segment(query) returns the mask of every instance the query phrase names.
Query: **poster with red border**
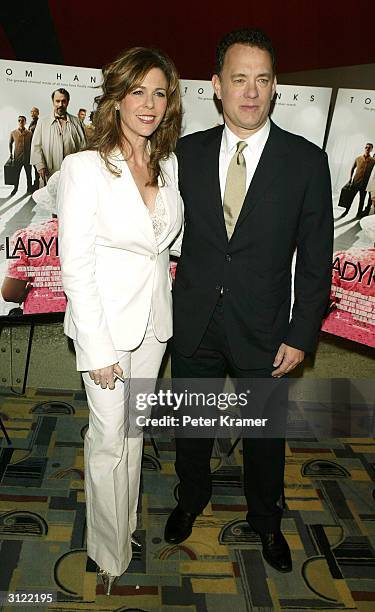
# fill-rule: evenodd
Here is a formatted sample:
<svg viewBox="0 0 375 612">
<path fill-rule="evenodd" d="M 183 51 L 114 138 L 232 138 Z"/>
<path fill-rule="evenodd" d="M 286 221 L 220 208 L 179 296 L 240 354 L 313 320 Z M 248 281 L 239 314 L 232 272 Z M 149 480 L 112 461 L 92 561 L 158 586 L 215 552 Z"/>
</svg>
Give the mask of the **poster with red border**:
<svg viewBox="0 0 375 612">
<path fill-rule="evenodd" d="M 327 143 L 327 147 L 332 179 L 335 232 L 331 294 L 329 312 L 322 326 L 322 330 L 375 348 L 375 216 L 374 212 L 375 194 L 375 91 L 339 89 Z"/>
<path fill-rule="evenodd" d="M 0 233 L 0 316 L 22 316 L 61 312 L 65 311 L 66 299 L 62 288 L 58 250 L 57 219 L 50 210 L 36 202 L 38 189 L 44 185 L 39 176 L 37 165 L 33 164 L 33 142 L 38 124 L 43 125 L 53 122 L 53 106 L 51 96 L 54 91 L 60 89 L 66 90 L 70 96 L 67 111 L 73 118 L 71 124 L 78 134 L 78 121 L 81 136 L 90 133 L 90 113 L 93 109 L 95 95 L 100 95 L 101 71 L 95 69 L 4 60 L 0 60 Z M 86 112 L 78 118 L 78 113 L 81 108 Z M 84 145 L 82 137 L 78 146 Z M 43 151 L 47 156 L 50 151 Z"/>
</svg>

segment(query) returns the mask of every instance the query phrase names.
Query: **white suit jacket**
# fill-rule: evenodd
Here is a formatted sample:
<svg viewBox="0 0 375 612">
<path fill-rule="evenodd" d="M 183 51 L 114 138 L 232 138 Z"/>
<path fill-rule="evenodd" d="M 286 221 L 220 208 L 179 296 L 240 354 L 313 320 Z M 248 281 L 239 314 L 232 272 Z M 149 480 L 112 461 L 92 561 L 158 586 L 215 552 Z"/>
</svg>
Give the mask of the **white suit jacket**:
<svg viewBox="0 0 375 612">
<path fill-rule="evenodd" d="M 85 151 L 67 156 L 62 165 L 58 191 L 59 247 L 63 285 L 68 301 L 64 324 L 65 333 L 77 342 L 77 370 L 97 369 L 117 362 L 116 350 L 131 350 L 141 344 L 151 311 L 154 332 L 159 341 L 166 341 L 172 334 L 172 314 L 171 281 L 169 269 L 169 247 L 181 230 L 183 215 L 177 180 L 177 160 L 174 154 L 160 164 L 166 184 L 159 187 L 163 201 L 169 212 L 169 231 L 161 244 L 157 244 L 149 214 L 126 163 L 118 155 L 114 162 L 122 171 L 121 177 L 114 176 L 106 168 L 98 153 L 94 151 Z"/>
</svg>

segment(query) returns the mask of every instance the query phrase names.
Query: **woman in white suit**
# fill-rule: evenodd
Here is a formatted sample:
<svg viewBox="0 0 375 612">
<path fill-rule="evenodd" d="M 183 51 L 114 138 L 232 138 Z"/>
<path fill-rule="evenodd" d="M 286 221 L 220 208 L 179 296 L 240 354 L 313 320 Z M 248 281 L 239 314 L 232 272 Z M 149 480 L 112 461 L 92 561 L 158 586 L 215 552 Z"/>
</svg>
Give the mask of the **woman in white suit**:
<svg viewBox="0 0 375 612">
<path fill-rule="evenodd" d="M 82 371 L 90 411 L 89 426 L 85 439 L 85 482 L 87 513 L 87 552 L 100 569 L 108 594 L 115 579 L 127 569 L 131 559 L 137 519 L 136 515 L 142 454 L 142 430 L 130 426 L 136 391 L 152 392 L 168 339 L 172 335 L 171 284 L 169 268 L 170 246 L 181 230 L 183 212 L 177 182 L 177 161 L 173 152 L 181 126 L 181 105 L 178 75 L 172 62 L 161 51 L 139 47 L 128 50 L 103 70 L 103 94 L 99 99 L 95 117 L 95 130 L 90 149 L 67 156 L 62 165 L 58 195 L 59 245 L 63 283 L 68 302 L 65 320 L 65 333 L 74 340 L 78 370 Z"/>
</svg>

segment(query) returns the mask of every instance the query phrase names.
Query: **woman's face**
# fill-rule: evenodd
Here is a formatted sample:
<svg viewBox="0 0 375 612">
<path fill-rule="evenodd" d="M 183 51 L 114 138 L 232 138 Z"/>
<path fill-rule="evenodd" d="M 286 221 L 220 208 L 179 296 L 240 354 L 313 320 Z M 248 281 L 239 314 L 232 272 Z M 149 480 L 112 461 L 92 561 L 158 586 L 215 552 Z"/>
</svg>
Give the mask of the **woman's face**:
<svg viewBox="0 0 375 612">
<path fill-rule="evenodd" d="M 152 68 L 147 74 L 140 85 L 125 96 L 119 103 L 119 110 L 122 130 L 127 139 L 131 142 L 140 137 L 145 138 L 149 137 L 157 128 L 163 119 L 167 106 L 167 87 L 168 85 L 166 77 L 162 70 L 158 68 Z"/>
</svg>

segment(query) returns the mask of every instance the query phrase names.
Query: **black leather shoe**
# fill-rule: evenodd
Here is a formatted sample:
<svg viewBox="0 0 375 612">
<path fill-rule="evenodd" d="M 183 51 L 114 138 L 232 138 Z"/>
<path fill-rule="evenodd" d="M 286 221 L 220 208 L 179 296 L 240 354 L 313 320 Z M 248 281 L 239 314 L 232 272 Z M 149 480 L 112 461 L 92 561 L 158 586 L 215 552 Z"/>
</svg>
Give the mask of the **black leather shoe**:
<svg viewBox="0 0 375 612">
<path fill-rule="evenodd" d="M 197 515 L 195 514 L 186 512 L 178 506 L 170 514 L 165 527 L 164 538 L 169 544 L 179 544 L 188 538 L 191 534 L 193 525 Z"/>
<path fill-rule="evenodd" d="M 262 554 L 263 552 L 263 557 L 268 564 L 278 571 L 286 573 L 292 571 L 292 563 L 290 550 L 287 542 L 281 531 L 271 532 L 272 533 L 260 534 L 263 547 Z"/>
</svg>

